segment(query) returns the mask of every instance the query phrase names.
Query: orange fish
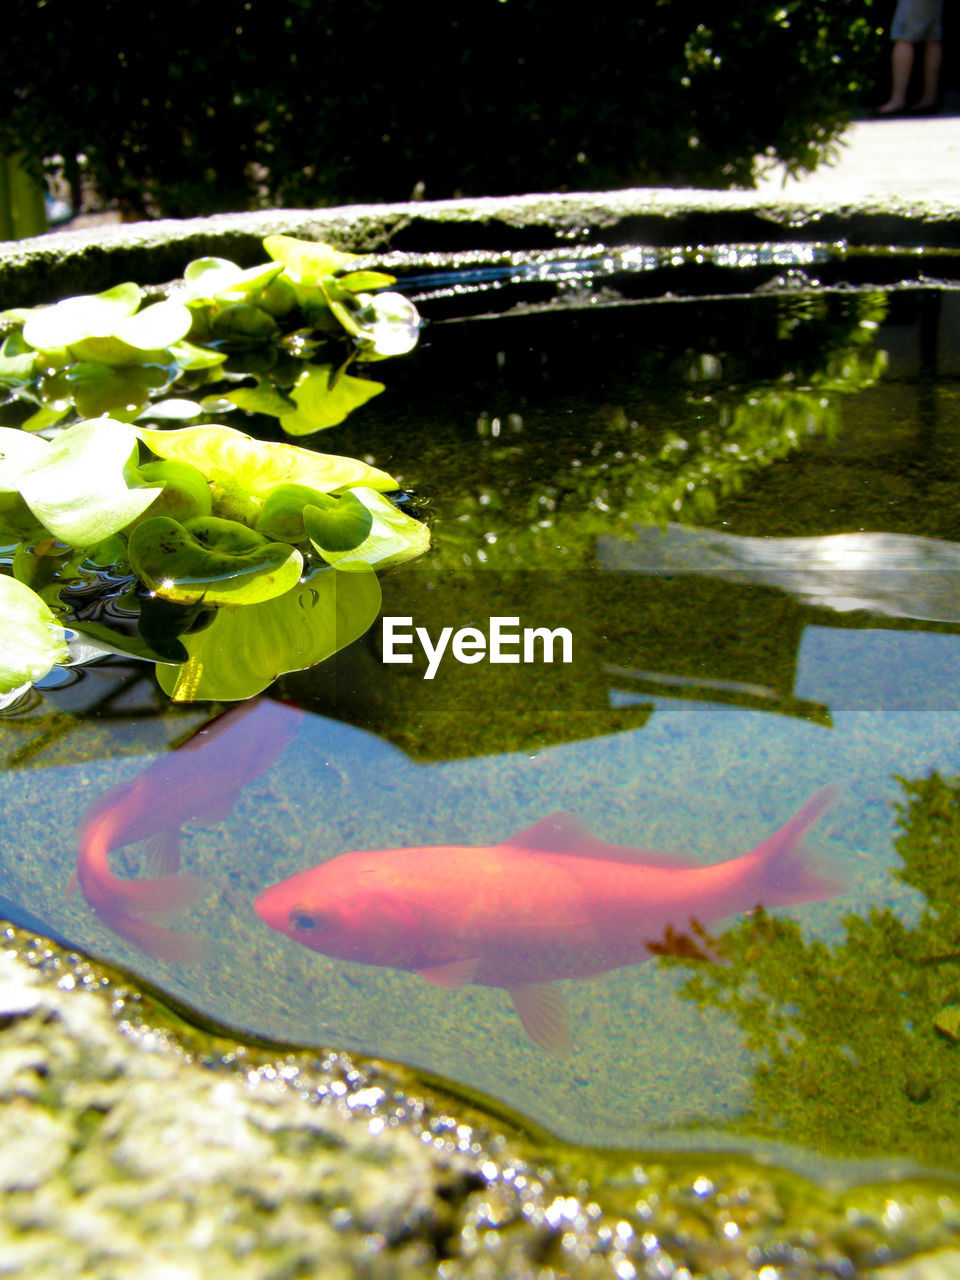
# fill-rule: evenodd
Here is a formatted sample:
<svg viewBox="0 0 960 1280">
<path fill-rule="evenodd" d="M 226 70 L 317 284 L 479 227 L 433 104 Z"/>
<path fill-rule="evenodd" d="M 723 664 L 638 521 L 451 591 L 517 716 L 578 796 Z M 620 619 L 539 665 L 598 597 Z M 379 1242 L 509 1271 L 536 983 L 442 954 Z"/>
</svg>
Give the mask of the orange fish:
<svg viewBox="0 0 960 1280">
<path fill-rule="evenodd" d="M 266 698 L 236 706 L 205 725 L 185 743 L 150 764 L 138 777 L 104 795 L 87 810 L 79 825 L 77 870 L 68 887 L 68 897 L 78 883 L 93 910 L 106 925 L 152 956 L 181 963 L 197 962 L 205 951 L 201 939 L 169 929 L 159 921 L 195 903 L 210 886 L 199 877 L 180 872 L 180 829 L 186 821 L 218 822 L 230 814 L 243 787 L 266 771 L 293 737 L 302 712 Z M 115 876 L 109 864 L 110 851 L 141 840 L 151 840 L 151 852 L 157 875 L 136 881 Z"/>
<path fill-rule="evenodd" d="M 750 852 L 716 865 L 697 866 L 675 855 L 611 844 L 593 836 L 572 814 L 556 813 L 499 845 L 475 847 L 428 847 L 347 853 L 265 889 L 256 899 L 255 909 L 265 923 L 307 947 L 331 957 L 414 972 L 438 985 L 454 988 L 471 983 L 506 989 L 528 1035 L 544 1049 L 564 1055 L 571 1045 L 565 1001 L 556 980 L 593 978 L 613 969 L 642 962 L 694 918 L 708 923 L 760 905 L 771 907 L 831 898 L 839 889 L 805 864 L 797 842 L 833 801 L 833 788 L 823 788 L 784 826 Z"/>
</svg>

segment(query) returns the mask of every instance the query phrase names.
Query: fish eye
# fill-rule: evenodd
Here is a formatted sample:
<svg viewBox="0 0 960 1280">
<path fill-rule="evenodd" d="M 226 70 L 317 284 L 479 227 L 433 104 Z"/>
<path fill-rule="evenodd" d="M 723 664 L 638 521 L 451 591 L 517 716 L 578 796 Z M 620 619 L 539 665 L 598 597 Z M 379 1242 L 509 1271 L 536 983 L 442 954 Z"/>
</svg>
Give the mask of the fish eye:
<svg viewBox="0 0 960 1280">
<path fill-rule="evenodd" d="M 290 911 L 289 922 L 291 927 L 298 930 L 305 931 L 311 931 L 316 930 L 319 926 L 319 921 L 317 916 L 313 913 L 303 908 L 295 907 Z"/>
</svg>

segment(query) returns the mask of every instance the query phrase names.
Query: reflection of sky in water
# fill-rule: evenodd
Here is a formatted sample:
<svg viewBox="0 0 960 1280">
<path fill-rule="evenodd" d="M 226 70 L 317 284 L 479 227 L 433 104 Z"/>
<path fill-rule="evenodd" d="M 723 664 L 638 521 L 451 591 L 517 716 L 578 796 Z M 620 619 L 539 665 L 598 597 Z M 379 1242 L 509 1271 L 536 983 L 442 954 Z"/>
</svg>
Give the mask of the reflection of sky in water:
<svg viewBox="0 0 960 1280">
<path fill-rule="evenodd" d="M 645 728 L 525 754 L 496 755 L 429 765 L 414 764 L 400 750 L 361 730 L 309 715 L 278 767 L 248 786 L 227 822 L 188 829 L 183 868 L 211 878 L 216 891 L 181 924 L 211 938 L 211 958 L 197 969 L 161 966 L 108 932 L 77 897 L 67 903 L 63 891 L 75 863 L 75 818 L 89 801 L 142 770 L 147 758 L 14 771 L 0 775 L 0 792 L 8 838 L 0 889 L 95 953 L 119 961 L 219 1020 L 285 1040 L 336 1044 L 412 1063 L 487 1092 L 572 1139 L 636 1145 L 695 1120 L 719 1128 L 745 1105 L 750 1067 L 736 1027 L 676 996 L 680 975 L 652 963 L 612 972 L 596 983 L 567 983 L 575 1047 L 570 1060 L 551 1059 L 526 1038 L 503 990 L 476 987 L 448 992 L 409 974 L 331 961 L 269 931 L 252 911 L 253 896 L 268 884 L 350 849 L 501 841 L 557 809 L 572 809 L 597 834 L 610 841 L 687 853 L 704 861 L 719 861 L 750 849 L 785 821 L 824 782 L 840 784 L 840 799 L 807 838 L 818 860 L 848 881 L 851 891 L 839 900 L 792 909 L 808 933 L 835 939 L 844 913 L 890 902 L 905 920 L 916 916 L 916 895 L 886 874 L 895 861 L 891 802 L 901 795 L 893 773 L 913 777 L 960 769 L 958 711 L 927 697 L 935 674 L 952 667 L 956 637 L 807 628 L 801 648 L 797 693 L 832 703 L 833 729 L 784 716 L 703 703 L 653 699 L 654 713 Z M 910 698 L 877 698 L 877 664 L 896 672 L 895 689 L 909 677 Z M 140 862 L 121 853 L 113 861 L 119 874 L 136 874 Z"/>
<path fill-rule="evenodd" d="M 905 711 L 957 709 L 960 705 L 960 636 L 945 634 L 880 630 L 843 631 L 828 627 L 808 626 L 804 630 L 799 652 L 794 694 L 801 698 L 827 703 L 835 713 L 840 708 L 901 710 Z"/>
</svg>

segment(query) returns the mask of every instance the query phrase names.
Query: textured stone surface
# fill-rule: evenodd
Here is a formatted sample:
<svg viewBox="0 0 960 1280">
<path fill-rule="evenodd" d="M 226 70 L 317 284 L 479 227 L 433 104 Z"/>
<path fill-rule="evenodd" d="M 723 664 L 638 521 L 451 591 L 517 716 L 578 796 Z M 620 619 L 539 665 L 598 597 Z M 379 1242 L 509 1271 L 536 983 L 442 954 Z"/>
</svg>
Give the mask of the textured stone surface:
<svg viewBox="0 0 960 1280">
<path fill-rule="evenodd" d="M 731 1157 L 641 1161 L 631 1156 L 577 1151 L 529 1136 L 425 1084 L 405 1070 L 328 1055 L 273 1051 L 190 1026 L 116 974 L 13 929 L 6 930 L 0 960 L 0 1275 L 29 1275 L 35 1280 L 88 1277 L 182 1280 L 220 1274 L 248 1278 L 437 1276 L 440 1280 L 550 1277 L 673 1280 L 724 1276 L 736 1280 L 804 1280 L 824 1273 L 851 1278 L 874 1266 L 893 1280 L 936 1280 L 957 1251 L 960 1216 L 951 1184 L 932 1181 L 838 1192 Z"/>
<path fill-rule="evenodd" d="M 220 215 L 183 221 L 165 220 L 52 233 L 35 239 L 0 244 L 0 298 L 4 307 L 35 304 L 78 293 L 99 291 L 127 278 L 148 286 L 178 278 L 189 260 L 206 255 L 228 257 L 246 266 L 263 260 L 262 237 L 276 233 L 329 240 L 342 248 L 368 254 L 400 249 L 410 254 L 475 250 L 552 249 L 593 243 L 671 245 L 789 240 L 848 241 L 859 244 L 960 245 L 960 228 L 954 207 L 930 197 L 862 197 L 841 187 L 832 199 L 811 199 L 786 189 L 759 192 L 652 189 L 541 195 Z"/>
</svg>

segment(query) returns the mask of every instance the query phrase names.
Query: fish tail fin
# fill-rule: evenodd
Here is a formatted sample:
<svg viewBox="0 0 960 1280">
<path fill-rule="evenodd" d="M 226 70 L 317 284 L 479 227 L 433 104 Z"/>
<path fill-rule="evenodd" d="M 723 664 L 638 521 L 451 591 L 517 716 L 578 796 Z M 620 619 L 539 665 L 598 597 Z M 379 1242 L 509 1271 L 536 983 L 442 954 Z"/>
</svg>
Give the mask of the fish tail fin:
<svg viewBox="0 0 960 1280">
<path fill-rule="evenodd" d="M 749 856 L 756 862 L 758 901 L 766 907 L 784 906 L 829 899 L 845 891 L 846 885 L 841 881 L 826 874 L 810 863 L 808 853 L 800 842 L 807 831 L 833 804 L 836 798 L 836 787 L 826 786 L 817 791 L 789 821 L 764 841 Z"/>
</svg>

